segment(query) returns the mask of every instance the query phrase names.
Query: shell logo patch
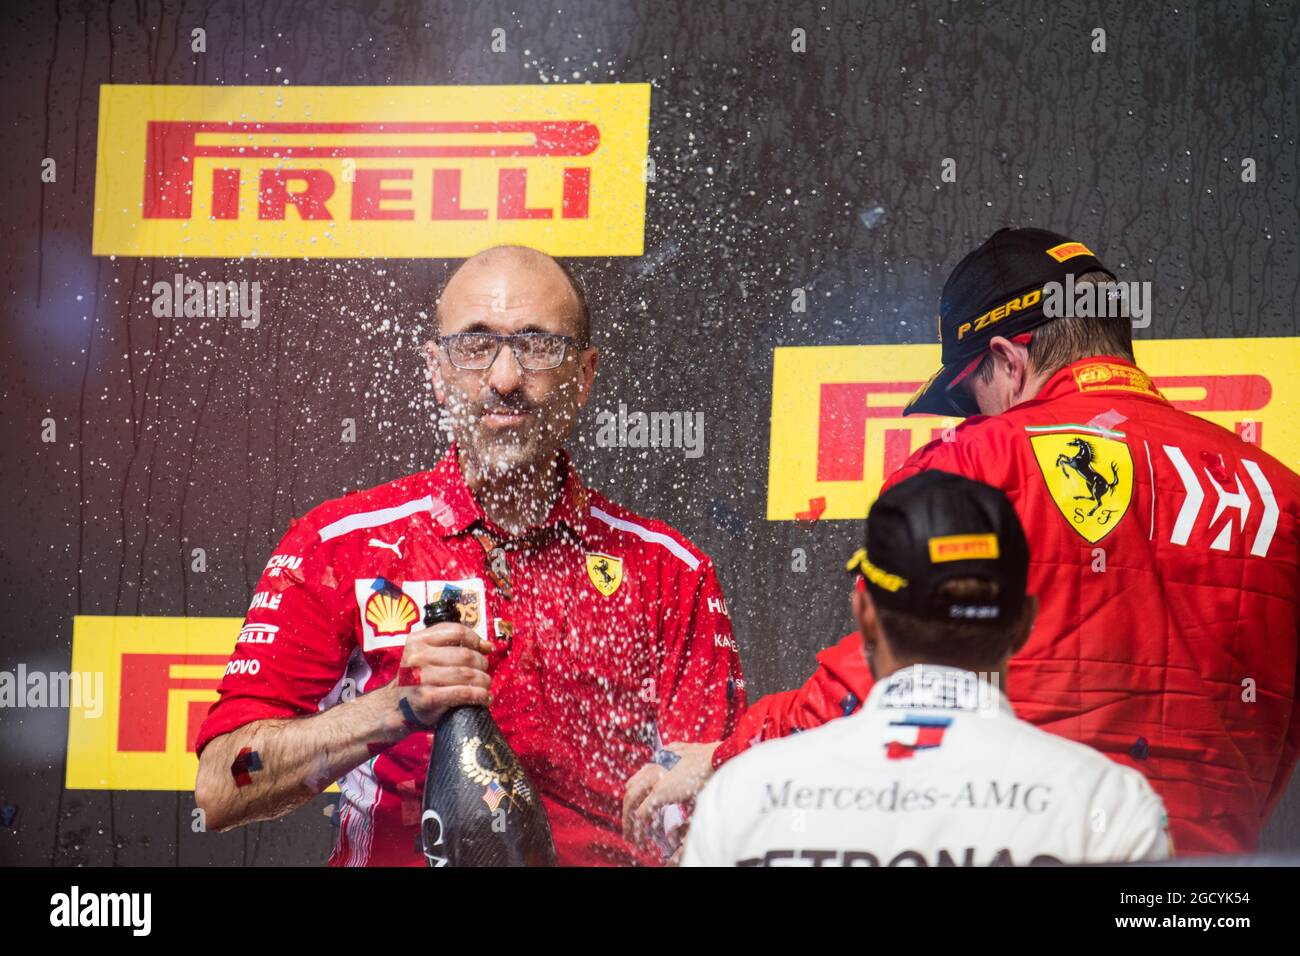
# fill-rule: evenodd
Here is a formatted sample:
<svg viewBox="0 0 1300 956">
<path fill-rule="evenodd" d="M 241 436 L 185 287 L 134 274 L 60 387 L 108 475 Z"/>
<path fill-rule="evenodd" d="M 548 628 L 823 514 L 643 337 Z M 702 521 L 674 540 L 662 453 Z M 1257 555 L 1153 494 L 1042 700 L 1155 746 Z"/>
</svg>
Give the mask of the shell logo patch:
<svg viewBox="0 0 1300 956">
<path fill-rule="evenodd" d="M 376 591 L 367 601 L 365 607 L 365 619 L 374 629 L 375 635 L 386 637 L 399 634 L 403 635 L 408 634 L 420 616 L 419 610 L 410 596 L 402 592 Z"/>
<path fill-rule="evenodd" d="M 1098 542 L 1117 526 L 1126 513 L 1131 500 L 1133 481 L 1133 467 L 1131 455 L 1121 433 L 1068 426 L 1027 427 L 1035 456 L 1049 493 L 1062 515 L 1076 532 L 1092 544 Z"/>
<path fill-rule="evenodd" d="M 425 604 L 437 601 L 448 588 L 454 591 L 462 623 L 482 637 L 486 635 L 486 596 L 483 581 L 477 578 L 452 581 L 409 581 L 395 582 L 380 577 L 354 580 L 356 600 L 360 613 L 362 651 L 366 652 L 385 647 L 401 648 L 412 631 L 421 626 Z"/>
<path fill-rule="evenodd" d="M 587 553 L 586 558 L 586 565 L 589 577 L 594 587 L 603 595 L 607 597 L 611 596 L 619 587 L 623 578 L 623 563 L 621 559 L 608 555 L 597 553 Z"/>
</svg>

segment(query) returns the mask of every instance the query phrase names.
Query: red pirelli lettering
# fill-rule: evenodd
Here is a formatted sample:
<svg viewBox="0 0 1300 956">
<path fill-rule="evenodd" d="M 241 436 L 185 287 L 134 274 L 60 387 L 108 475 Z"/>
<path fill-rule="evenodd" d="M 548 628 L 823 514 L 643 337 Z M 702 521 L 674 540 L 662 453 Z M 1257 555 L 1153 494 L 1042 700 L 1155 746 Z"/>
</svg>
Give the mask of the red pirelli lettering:
<svg viewBox="0 0 1300 956">
<path fill-rule="evenodd" d="M 384 187 L 384 180 L 411 180 L 412 169 L 356 169 L 352 194 L 351 215 L 354 220 L 409 220 L 414 218 L 414 209 L 386 208 L 382 205 L 386 201 L 410 201 L 412 191 L 408 188 Z"/>
<path fill-rule="evenodd" d="M 868 428 L 872 421 L 902 419 L 903 404 L 868 405 L 871 395 L 907 395 L 915 391 L 920 382 L 876 382 L 824 383 L 820 385 L 817 458 L 817 481 L 863 481 L 869 477 L 865 473 L 865 456 Z M 1171 399 L 1171 405 L 1189 412 L 1252 412 L 1266 408 L 1272 397 L 1271 384 L 1265 376 L 1255 374 L 1156 376 L 1153 382 L 1159 390 L 1199 388 L 1205 393 L 1199 397 Z M 881 481 L 900 467 L 913 452 L 913 429 L 901 426 L 884 428 L 884 464 L 882 475 L 871 476 L 873 481 Z M 1250 425 L 1256 444 L 1263 424 L 1256 422 Z M 944 430 L 932 427 L 929 441 L 941 438 Z M 1247 429 L 1247 423 L 1239 421 L 1234 424 L 1239 435 Z"/>
<path fill-rule="evenodd" d="M 873 394 L 909 396 L 918 387 L 913 383 L 883 382 L 860 382 L 856 383 L 829 383 L 821 385 L 818 432 L 817 481 L 860 481 L 864 479 L 866 432 L 868 422 L 877 419 L 898 419 L 902 417 L 903 405 L 870 406 L 867 399 Z M 909 429 L 891 429 L 885 436 L 886 459 L 897 459 L 892 468 L 887 461 L 887 473 L 903 463 L 910 451 L 911 435 Z"/>
<path fill-rule="evenodd" d="M 197 689 L 216 691 L 221 678 L 179 678 L 171 676 L 171 666 L 176 665 L 202 665 L 223 666 L 228 657 L 215 655 L 139 653 L 124 653 L 121 658 L 120 704 L 117 749 L 124 752 L 165 752 L 169 698 L 172 690 Z M 192 752 L 199 728 L 211 705 L 209 701 L 192 701 L 187 703 L 186 748 Z"/>
<path fill-rule="evenodd" d="M 334 194 L 334 183 L 332 178 L 325 170 L 314 169 L 264 169 L 260 171 L 258 217 L 264 220 L 284 220 L 286 205 L 293 205 L 302 220 L 328 220 L 333 219 L 325 202 Z M 303 183 L 306 187 L 299 191 L 290 191 L 289 182 Z"/>
<path fill-rule="evenodd" d="M 312 123 L 282 123 L 150 121 L 146 124 L 143 217 L 147 219 L 189 219 L 192 214 L 195 160 L 202 158 L 259 159 L 277 163 L 297 159 L 388 158 L 433 159 L 439 158 L 496 159 L 531 157 L 575 158 L 592 155 L 601 144 L 598 126 L 583 120 L 564 121 L 480 122 Z M 451 142 L 377 144 L 373 142 L 314 145 L 284 139 L 311 135 L 376 137 L 424 135 L 451 138 Z M 590 184 L 579 175 L 571 185 L 566 171 L 564 217 L 585 218 L 580 212 Z M 220 191 L 222 213 L 229 213 L 230 169 L 219 182 L 214 174 L 214 200 Z M 217 136 L 236 139 L 233 143 L 199 142 Z M 333 190 L 333 178 L 326 170 L 312 170 L 328 179 Z M 527 210 L 522 202 L 511 211 Z M 233 218 L 214 214 L 214 218 Z"/>
</svg>

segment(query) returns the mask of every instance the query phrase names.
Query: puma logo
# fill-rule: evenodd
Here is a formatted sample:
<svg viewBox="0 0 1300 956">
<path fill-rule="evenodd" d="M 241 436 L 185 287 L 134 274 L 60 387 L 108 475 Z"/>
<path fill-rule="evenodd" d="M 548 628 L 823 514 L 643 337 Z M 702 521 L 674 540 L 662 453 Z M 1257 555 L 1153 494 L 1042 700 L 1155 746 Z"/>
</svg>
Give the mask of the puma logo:
<svg viewBox="0 0 1300 956">
<path fill-rule="evenodd" d="M 369 546 L 382 548 L 390 550 L 394 552 L 398 559 L 402 558 L 400 547 L 405 537 L 404 535 L 397 539 L 397 541 L 393 543 L 384 542 L 376 538 L 372 538 L 368 541 Z"/>
</svg>

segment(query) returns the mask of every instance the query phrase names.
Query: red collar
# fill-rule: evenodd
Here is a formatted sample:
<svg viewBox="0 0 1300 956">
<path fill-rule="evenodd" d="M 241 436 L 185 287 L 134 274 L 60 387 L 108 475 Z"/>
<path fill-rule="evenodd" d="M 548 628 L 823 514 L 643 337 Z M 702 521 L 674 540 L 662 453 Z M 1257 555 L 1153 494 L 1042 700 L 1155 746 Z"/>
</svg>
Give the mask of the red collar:
<svg viewBox="0 0 1300 956">
<path fill-rule="evenodd" d="M 512 537 L 491 521 L 466 483 L 460 467 L 457 447 L 453 444 L 435 467 L 427 473 L 435 530 L 444 537 L 463 533 L 478 521 L 499 541 Z M 563 487 L 541 528 L 552 528 L 563 524 L 581 540 L 586 536 L 589 517 L 589 495 L 567 453 L 561 448 L 559 456 Z"/>
<path fill-rule="evenodd" d="M 1155 386 L 1149 376 L 1130 361 L 1116 356 L 1094 356 L 1071 363 L 1051 376 L 1033 400 L 1044 401 L 1070 394 L 1100 392 L 1122 392 L 1132 395 L 1139 395 L 1162 401 L 1167 401 Z"/>
</svg>

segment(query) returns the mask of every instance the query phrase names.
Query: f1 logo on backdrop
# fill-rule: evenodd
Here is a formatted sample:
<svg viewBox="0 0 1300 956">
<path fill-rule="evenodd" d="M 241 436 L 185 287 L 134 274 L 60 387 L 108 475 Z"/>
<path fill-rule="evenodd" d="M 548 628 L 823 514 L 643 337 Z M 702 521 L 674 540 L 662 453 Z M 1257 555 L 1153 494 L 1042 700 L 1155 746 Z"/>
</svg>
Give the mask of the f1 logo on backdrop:
<svg viewBox="0 0 1300 956">
<path fill-rule="evenodd" d="M 493 244 L 523 243 L 557 255 L 639 255 L 643 252 L 650 93 L 648 84 L 600 84 L 576 86 L 408 87 L 232 87 L 104 85 L 101 94 L 93 252 L 98 255 L 217 257 L 465 257 Z"/>
<path fill-rule="evenodd" d="M 905 400 L 939 365 L 938 345 L 878 345 L 777 348 L 774 361 L 767 516 L 769 520 L 792 520 L 810 510 L 810 502 L 824 503 L 821 519 L 862 519 L 885 479 L 922 445 L 939 437 L 961 420 L 926 416 L 901 417 Z M 1286 411 L 1300 406 L 1300 389 L 1293 372 L 1300 364 L 1300 337 L 1206 340 L 1148 340 L 1135 343 L 1137 361 L 1174 405 L 1233 430 L 1291 467 L 1300 469 L 1300 431 Z M 1240 497 L 1254 491 L 1251 484 L 1238 489 L 1229 474 L 1221 494 L 1210 482 L 1214 472 L 1196 473 L 1178 470 L 1189 490 L 1188 475 L 1202 485 L 1207 499 L 1200 521 L 1218 521 L 1225 508 L 1240 514 Z M 1260 513 L 1267 515 L 1267 504 L 1259 500 Z M 1197 520 L 1189 509 L 1187 522 Z"/>
</svg>

